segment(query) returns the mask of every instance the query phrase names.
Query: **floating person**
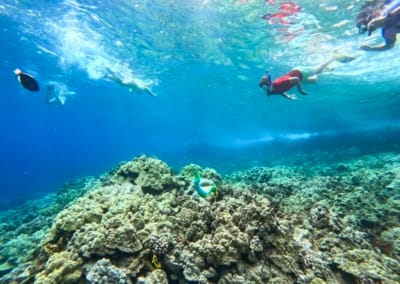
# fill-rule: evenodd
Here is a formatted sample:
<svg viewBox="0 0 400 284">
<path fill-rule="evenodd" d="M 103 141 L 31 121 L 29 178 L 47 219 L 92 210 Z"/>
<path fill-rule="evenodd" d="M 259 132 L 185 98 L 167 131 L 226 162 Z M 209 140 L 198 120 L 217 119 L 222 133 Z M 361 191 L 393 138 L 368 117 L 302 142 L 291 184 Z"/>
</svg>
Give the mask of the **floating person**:
<svg viewBox="0 0 400 284">
<path fill-rule="evenodd" d="M 297 98 L 296 95 L 291 95 L 286 92 L 296 86 L 298 90 L 303 96 L 308 94 L 303 88 L 302 83 L 316 83 L 317 79 L 317 75 L 323 72 L 328 65 L 335 61 L 346 63 L 351 61 L 355 59 L 355 57 L 345 55 L 337 54 L 330 59 L 319 66 L 315 68 L 309 67 L 297 67 L 293 68 L 290 72 L 272 81 L 271 75 L 267 72 L 259 81 L 259 87 L 265 90 L 268 96 L 273 95 L 281 95 L 288 99 L 294 100 Z"/>
<path fill-rule="evenodd" d="M 394 0 L 389 3 L 380 1 L 367 2 L 363 7 L 357 17 L 357 26 L 359 30 L 359 33 L 364 33 L 368 31 L 369 37 L 376 29 L 381 28 L 381 32 L 385 43 L 380 45 L 374 46 L 364 45 L 360 47 L 362 50 L 369 51 L 382 51 L 390 49 L 394 47 L 396 40 L 396 34 L 400 32 L 400 0 Z"/>
<path fill-rule="evenodd" d="M 29 90 L 32 91 L 39 91 L 39 85 L 35 78 L 33 76 L 23 72 L 18 68 L 17 67 L 14 71 L 15 75 L 16 75 L 19 82 L 24 88 Z"/>
<path fill-rule="evenodd" d="M 141 80 L 137 78 L 133 77 L 128 78 L 124 79 L 122 73 L 121 75 L 117 74 L 113 71 L 107 68 L 107 72 L 105 76 L 104 77 L 105 79 L 110 80 L 116 82 L 122 86 L 128 87 L 130 92 L 144 92 L 152 96 L 157 96 L 157 95 L 153 93 L 149 87 Z"/>
<path fill-rule="evenodd" d="M 66 85 L 65 84 L 54 81 L 49 81 L 46 85 L 46 97 L 47 103 L 58 103 L 62 105 L 64 105 L 67 99 L 75 95 L 76 94 L 74 91 L 70 91 Z"/>
</svg>

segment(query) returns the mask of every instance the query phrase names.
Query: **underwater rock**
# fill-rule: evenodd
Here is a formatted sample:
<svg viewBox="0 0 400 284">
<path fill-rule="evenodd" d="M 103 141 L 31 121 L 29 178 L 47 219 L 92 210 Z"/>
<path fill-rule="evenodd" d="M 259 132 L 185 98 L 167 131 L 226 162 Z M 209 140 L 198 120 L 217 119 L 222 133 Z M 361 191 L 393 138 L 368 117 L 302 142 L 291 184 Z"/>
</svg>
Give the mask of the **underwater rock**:
<svg viewBox="0 0 400 284">
<path fill-rule="evenodd" d="M 128 182 L 141 187 L 144 192 L 157 194 L 164 190 L 171 190 L 175 185 L 175 181 L 172 174 L 172 171 L 167 164 L 160 160 L 143 155 L 133 159 L 132 161 L 120 165 L 114 172 L 112 179 L 113 180 L 118 183 Z"/>
<path fill-rule="evenodd" d="M 93 223 L 89 223 L 84 225 L 72 235 L 72 237 L 68 245 L 70 250 L 78 251 L 80 256 L 84 258 L 89 258 L 96 255 L 103 256 L 107 254 L 105 247 L 106 239 L 107 232 L 105 228 L 100 225 Z"/>
<path fill-rule="evenodd" d="M 381 241 L 376 241 L 375 245 L 379 246 L 378 247 L 384 254 L 394 258 L 398 261 L 400 262 L 400 227 L 393 227 L 381 233 Z"/>
<path fill-rule="evenodd" d="M 4 263 L 0 264 L 0 276 L 2 276 L 6 274 L 11 271 L 14 267 L 13 265 L 7 262 L 2 262 Z"/>
<path fill-rule="evenodd" d="M 388 185 L 386 187 L 385 194 L 389 196 L 389 197 L 396 196 L 400 195 L 400 167 L 395 167 L 390 173 L 392 177 L 392 179 Z"/>
<path fill-rule="evenodd" d="M 93 265 L 88 265 L 86 268 L 87 272 L 86 273 L 86 279 L 88 283 L 97 284 L 130 284 L 132 283 L 124 269 L 119 268 L 113 265 L 112 264 L 109 259 L 104 258 L 99 260 Z"/>
<path fill-rule="evenodd" d="M 148 245 L 150 248 L 152 253 L 159 256 L 165 255 L 170 249 L 171 247 L 171 242 L 164 237 L 162 236 L 151 235 L 148 239 L 149 244 Z"/>
<path fill-rule="evenodd" d="M 243 187 L 255 190 L 265 195 L 268 199 L 274 203 L 280 203 L 285 197 L 289 196 L 300 181 L 298 174 L 293 171 L 289 168 L 279 167 L 272 168 L 262 167 L 255 167 L 248 170 L 236 172 L 226 177 L 226 181 L 234 184 L 238 184 L 239 187 Z"/>
<path fill-rule="evenodd" d="M 160 269 L 155 269 L 147 274 L 145 277 L 139 277 L 136 283 L 137 284 L 169 284 L 168 279 L 166 274 L 165 271 L 164 271 Z"/>
<path fill-rule="evenodd" d="M 31 262 L 36 259 L 40 250 L 45 248 L 39 244 L 47 237 L 56 215 L 70 203 L 89 191 L 95 188 L 99 183 L 92 176 L 72 183 L 68 183 L 64 185 L 62 190 L 55 194 L 50 194 L 38 200 L 29 201 L 11 210 L 0 212 L 0 266 L 4 269 L 0 274 L 0 283 L 23 283 L 27 278 L 28 280 L 32 277 L 31 268 Z M 5 272 L 7 273 L 2 277 Z"/>
<path fill-rule="evenodd" d="M 22 244 L 29 239 L 20 236 L 21 249 L 16 252 L 26 257 L 12 258 L 13 271 L 6 269 L 0 283 L 238 283 L 370 283 L 381 281 L 392 283 L 399 283 L 399 204 L 383 193 L 393 179 L 391 164 L 383 164 L 378 158 L 355 162 L 342 162 L 343 168 L 339 175 L 322 175 L 318 167 L 297 168 L 278 167 L 238 173 L 223 180 L 216 171 L 191 164 L 174 176 L 166 164 L 154 158 L 142 156 L 121 166 L 108 176 L 114 181 L 96 185 L 58 214 L 50 229 L 38 234 L 33 251 Z M 220 185 L 217 198 L 206 200 L 188 190 L 196 171 Z M 0 248 L 0 260 L 6 265 L 10 254 Z M 31 216 L 26 215 L 27 224 L 33 220 Z M 361 176 L 355 184 L 353 176 Z M 6 224 L 1 228 L 15 227 Z M 259 176 L 246 177 L 248 173 Z M 39 225 L 32 222 L 32 229 Z M 373 226 L 366 226 L 367 220 Z M 12 248 L 18 245 L 9 243 Z"/>
<path fill-rule="evenodd" d="M 94 222 L 98 223 L 101 219 L 104 211 L 101 205 L 97 200 L 93 200 L 92 201 L 90 197 L 86 199 L 85 198 L 85 202 L 78 202 L 74 204 L 66 210 L 62 211 L 57 217 L 53 226 L 55 230 L 60 231 L 72 232 L 78 230 L 82 226 L 87 223 Z"/>
<path fill-rule="evenodd" d="M 400 281 L 400 276 L 398 273 L 400 270 L 400 264 L 398 261 L 382 255 L 370 250 L 360 249 L 355 249 L 340 253 L 335 256 L 334 261 L 338 266 L 338 268 L 358 278 L 365 282 L 373 283 L 377 281 L 388 283 L 395 283 Z"/>
<path fill-rule="evenodd" d="M 194 164 L 191 164 L 184 166 L 177 176 L 177 179 L 183 183 L 180 185 L 187 187 L 192 183 L 196 173 L 198 172 L 202 172 L 202 170 L 203 170 L 201 166 Z"/>
<path fill-rule="evenodd" d="M 35 279 L 35 283 L 45 284 L 62 283 L 78 283 L 80 280 L 82 272 L 81 267 L 83 263 L 80 258 L 67 251 L 62 251 L 64 252 L 55 253 L 50 256 L 46 262 L 43 269 L 36 274 Z"/>
<path fill-rule="evenodd" d="M 140 242 L 137 238 L 135 228 L 131 226 L 124 226 L 116 228 L 115 230 L 108 230 L 105 242 L 105 247 L 109 249 L 117 249 L 122 252 L 129 253 L 134 253 L 139 251 L 143 248 Z"/>
</svg>

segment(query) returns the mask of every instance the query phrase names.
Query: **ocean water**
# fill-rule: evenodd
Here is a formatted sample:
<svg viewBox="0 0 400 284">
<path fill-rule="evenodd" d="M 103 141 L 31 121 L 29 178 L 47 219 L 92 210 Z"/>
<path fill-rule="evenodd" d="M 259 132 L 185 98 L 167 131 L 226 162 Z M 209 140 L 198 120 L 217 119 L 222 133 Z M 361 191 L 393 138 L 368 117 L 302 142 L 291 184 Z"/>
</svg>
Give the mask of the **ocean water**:
<svg viewBox="0 0 400 284">
<path fill-rule="evenodd" d="M 383 52 L 363 52 L 358 47 L 364 43 L 381 43 L 380 31 L 376 31 L 371 37 L 357 34 L 355 19 L 363 1 L 304 0 L 295 2 L 302 10 L 283 22 L 270 23 L 262 18 L 265 13 L 278 13 L 280 1 L 244 0 L 186 0 L 54 1 L 2 0 L 0 4 L 1 50 L 0 57 L 0 83 L 2 87 L 0 99 L 0 155 L 1 159 L 0 184 L 0 208 L 5 209 L 61 189 L 64 183 L 88 176 L 96 176 L 142 153 L 160 158 L 177 170 L 187 163 L 196 163 L 214 168 L 223 174 L 251 166 L 277 163 L 304 162 L 299 156 L 317 152 L 327 162 L 345 155 L 358 155 L 398 150 L 400 99 L 398 89 L 400 51 L 399 47 Z M 317 66 L 336 52 L 357 56 L 354 61 L 344 64 L 334 63 L 320 76 L 317 84 L 303 86 L 310 94 L 291 101 L 278 96 L 267 97 L 257 83 L 267 68 L 275 78 L 298 65 Z M 147 83 L 158 97 L 129 92 L 127 88 L 103 79 L 108 68 L 123 74 L 131 74 Z M 12 73 L 16 67 L 35 76 L 41 87 L 41 91 L 33 93 L 22 88 Z M 46 87 L 51 82 L 58 84 L 57 91 L 70 92 L 64 104 L 48 102 Z"/>
</svg>

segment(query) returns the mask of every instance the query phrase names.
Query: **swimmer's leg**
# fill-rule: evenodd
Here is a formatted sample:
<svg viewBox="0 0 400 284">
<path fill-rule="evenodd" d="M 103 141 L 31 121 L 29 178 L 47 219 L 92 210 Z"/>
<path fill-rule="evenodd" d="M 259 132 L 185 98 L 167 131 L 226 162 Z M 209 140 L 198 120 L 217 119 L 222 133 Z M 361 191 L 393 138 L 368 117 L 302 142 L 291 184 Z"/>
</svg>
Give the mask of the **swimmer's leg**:
<svg viewBox="0 0 400 284">
<path fill-rule="evenodd" d="M 334 54 L 334 56 L 330 59 L 320 65 L 315 69 L 313 73 L 310 77 L 317 75 L 321 73 L 334 61 L 336 61 L 342 63 L 347 63 L 352 61 L 357 58 L 343 54 Z"/>
<path fill-rule="evenodd" d="M 316 68 L 315 69 L 313 73 L 310 77 L 320 74 L 334 61 L 335 61 L 335 58 L 332 58 L 327 61 L 323 63 Z"/>
<path fill-rule="evenodd" d="M 144 91 L 150 95 L 156 97 L 154 96 L 158 96 L 157 95 L 153 93 L 150 89 L 151 88 L 146 87 L 145 86 Z"/>
</svg>

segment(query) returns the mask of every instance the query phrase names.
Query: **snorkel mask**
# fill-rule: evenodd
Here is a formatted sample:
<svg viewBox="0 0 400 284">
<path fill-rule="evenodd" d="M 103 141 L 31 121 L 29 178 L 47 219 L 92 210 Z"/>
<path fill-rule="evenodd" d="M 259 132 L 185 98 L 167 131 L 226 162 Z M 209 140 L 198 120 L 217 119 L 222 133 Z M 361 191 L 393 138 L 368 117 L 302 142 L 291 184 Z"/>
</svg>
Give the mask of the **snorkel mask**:
<svg viewBox="0 0 400 284">
<path fill-rule="evenodd" d="M 386 1 L 378 0 L 367 0 L 366 2 L 361 9 L 360 13 L 357 16 L 356 20 L 358 31 L 359 34 L 363 34 L 368 31 L 368 36 L 370 36 L 374 29 L 369 29 L 368 26 L 371 21 L 380 16 L 384 8 L 384 5 L 388 3 L 386 2 L 391 2 L 391 0 L 384 0 Z"/>
<path fill-rule="evenodd" d="M 372 20 L 373 16 L 373 12 L 371 11 L 369 11 L 365 17 L 365 18 L 361 20 L 357 23 L 358 33 L 361 34 L 365 34 L 363 33 L 368 32 L 369 37 L 371 35 L 371 31 L 368 31 L 368 30 L 368 23 Z"/>
<path fill-rule="evenodd" d="M 272 84 L 271 76 L 268 71 L 269 70 L 265 70 L 266 74 L 263 76 L 262 77 L 259 83 L 259 86 L 262 88 L 266 87 L 268 90 L 269 88 Z"/>
<path fill-rule="evenodd" d="M 268 82 L 267 86 L 270 87 L 272 83 L 271 75 L 270 74 L 268 70 L 265 71 L 265 72 L 268 79 Z"/>
</svg>

